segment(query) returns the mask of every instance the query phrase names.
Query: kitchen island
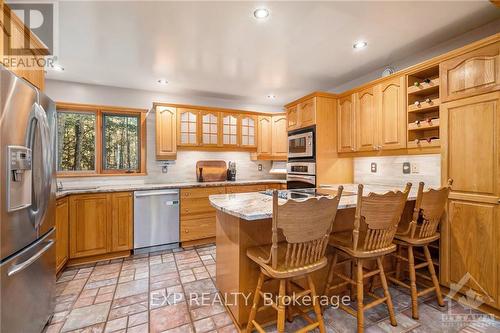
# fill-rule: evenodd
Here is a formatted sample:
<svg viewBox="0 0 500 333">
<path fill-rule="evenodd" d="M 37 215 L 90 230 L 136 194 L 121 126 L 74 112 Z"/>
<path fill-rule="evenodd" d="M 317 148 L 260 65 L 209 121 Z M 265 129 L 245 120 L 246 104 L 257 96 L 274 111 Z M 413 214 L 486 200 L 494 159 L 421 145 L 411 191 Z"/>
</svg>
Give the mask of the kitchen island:
<svg viewBox="0 0 500 333">
<path fill-rule="evenodd" d="M 210 203 L 216 210 L 216 284 L 219 291 L 226 300 L 226 305 L 236 325 L 243 331 L 248 319 L 253 295 L 257 282 L 259 271 L 259 267 L 245 255 L 248 248 L 271 243 L 272 211 L 272 198 L 271 193 L 254 192 L 236 194 L 214 195 L 209 197 Z M 357 184 L 344 184 L 344 191 L 340 201 L 336 218 L 334 222 L 333 232 L 340 232 L 352 229 L 356 204 Z M 370 192 L 382 194 L 390 190 L 403 190 L 404 186 L 397 188 L 386 186 L 366 185 L 364 189 L 365 196 Z M 327 272 L 327 268 L 317 272 L 313 276 L 318 291 L 323 291 Z M 410 192 L 404 214 L 405 218 L 411 216 L 417 191 L 415 186 Z M 338 185 L 332 185 L 324 188 L 309 191 L 309 195 L 335 195 Z M 262 321 L 273 320 L 277 317 L 274 310 L 269 309 L 258 313 L 258 317 Z M 274 281 L 264 287 L 264 291 L 275 291 L 277 286 Z M 281 191 L 280 194 L 292 196 L 293 191 Z M 280 203 L 284 203 L 286 199 L 279 199 Z M 295 197 L 301 197 L 300 191 Z"/>
</svg>

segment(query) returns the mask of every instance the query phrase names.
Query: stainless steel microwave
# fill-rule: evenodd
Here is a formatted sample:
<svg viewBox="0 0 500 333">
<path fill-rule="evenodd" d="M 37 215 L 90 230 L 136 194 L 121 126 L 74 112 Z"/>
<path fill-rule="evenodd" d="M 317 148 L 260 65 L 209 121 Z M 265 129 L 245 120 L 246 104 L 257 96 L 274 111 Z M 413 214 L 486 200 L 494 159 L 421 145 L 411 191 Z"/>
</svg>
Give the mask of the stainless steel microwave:
<svg viewBox="0 0 500 333">
<path fill-rule="evenodd" d="M 299 132 L 290 132 L 288 138 L 288 160 L 299 159 L 308 159 L 315 160 L 315 150 L 314 146 L 315 142 L 315 134 L 313 129 L 308 129 L 310 130 Z"/>
</svg>

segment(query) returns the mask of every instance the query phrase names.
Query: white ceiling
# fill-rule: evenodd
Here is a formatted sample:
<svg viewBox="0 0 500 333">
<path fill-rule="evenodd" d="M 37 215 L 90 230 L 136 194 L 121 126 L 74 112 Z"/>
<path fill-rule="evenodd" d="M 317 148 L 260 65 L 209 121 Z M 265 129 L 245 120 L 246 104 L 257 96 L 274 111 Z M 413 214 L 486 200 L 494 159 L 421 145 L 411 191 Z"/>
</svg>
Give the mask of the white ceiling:
<svg viewBox="0 0 500 333">
<path fill-rule="evenodd" d="M 269 2 L 264 5 L 272 11 L 269 19 L 262 21 L 254 20 L 252 12 L 263 3 L 251 2 L 159 2 L 130 1 L 124 2 L 61 1 L 59 5 L 59 61 L 66 71 L 48 73 L 48 78 L 62 80 L 157 91 L 168 93 L 222 98 L 244 103 L 279 105 L 316 90 L 326 90 L 399 59 L 409 56 L 500 17 L 500 11 L 487 1 L 387 2 Z M 366 40 L 369 47 L 355 51 L 351 46 L 355 40 Z M 160 78 L 166 78 L 170 83 L 163 87 L 156 82 Z M 278 97 L 274 101 L 267 98 L 268 93 Z"/>
</svg>

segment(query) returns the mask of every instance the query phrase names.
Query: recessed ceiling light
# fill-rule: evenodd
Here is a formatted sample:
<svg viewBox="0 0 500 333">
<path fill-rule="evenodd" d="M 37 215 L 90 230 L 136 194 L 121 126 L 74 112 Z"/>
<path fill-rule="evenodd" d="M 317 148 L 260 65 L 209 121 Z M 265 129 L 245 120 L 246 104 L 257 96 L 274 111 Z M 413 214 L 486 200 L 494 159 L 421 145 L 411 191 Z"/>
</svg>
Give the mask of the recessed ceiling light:
<svg viewBox="0 0 500 333">
<path fill-rule="evenodd" d="M 359 41 L 353 44 L 353 48 L 358 49 L 363 48 L 367 46 L 367 42 L 365 41 Z"/>
<path fill-rule="evenodd" d="M 267 18 L 270 14 L 269 10 L 265 8 L 259 8 L 255 10 L 253 14 L 256 19 L 263 19 Z"/>
<path fill-rule="evenodd" d="M 271 94 L 266 96 L 268 97 L 266 98 L 271 99 L 275 99 L 276 97 L 276 95 Z"/>
<path fill-rule="evenodd" d="M 64 67 L 63 67 L 59 64 L 52 64 L 52 68 L 53 70 L 61 72 L 64 71 Z"/>
<path fill-rule="evenodd" d="M 168 84 L 168 81 L 165 79 L 159 79 L 157 82 L 162 85 L 164 85 Z"/>
</svg>

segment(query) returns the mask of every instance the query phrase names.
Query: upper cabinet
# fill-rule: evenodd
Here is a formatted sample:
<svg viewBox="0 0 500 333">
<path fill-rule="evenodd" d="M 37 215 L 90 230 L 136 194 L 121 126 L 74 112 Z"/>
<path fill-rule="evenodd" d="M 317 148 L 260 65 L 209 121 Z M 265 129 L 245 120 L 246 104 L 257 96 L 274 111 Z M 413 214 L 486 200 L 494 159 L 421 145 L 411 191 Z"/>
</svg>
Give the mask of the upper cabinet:
<svg viewBox="0 0 500 333">
<path fill-rule="evenodd" d="M 221 140 L 220 139 L 220 113 L 211 111 L 204 111 L 200 113 L 201 119 L 201 144 L 204 146 L 216 146 L 220 145 Z"/>
<path fill-rule="evenodd" d="M 177 108 L 178 115 L 177 116 L 179 120 L 177 128 L 177 146 L 198 146 L 199 142 L 199 134 L 198 127 L 199 115 L 199 111 L 191 109 L 183 108 Z"/>
<path fill-rule="evenodd" d="M 367 151 L 378 150 L 377 141 L 377 113 L 375 101 L 374 91 L 373 87 L 369 87 L 355 94 L 356 116 L 357 147 L 357 151 Z"/>
<path fill-rule="evenodd" d="M 316 100 L 314 96 L 308 99 L 295 105 L 291 106 L 287 108 L 287 130 L 290 131 L 315 125 L 316 121 Z"/>
<path fill-rule="evenodd" d="M 253 159 L 278 160 L 287 160 L 287 116 L 283 114 L 277 114 L 279 115 L 267 116 L 258 116 L 257 137 L 257 154 L 252 156 Z"/>
<path fill-rule="evenodd" d="M 222 138 L 223 138 L 222 142 L 224 146 L 238 146 L 238 115 L 230 114 L 223 113 L 222 118 Z"/>
<path fill-rule="evenodd" d="M 497 42 L 453 58 L 440 64 L 441 90 L 441 102 L 445 102 L 476 95 L 500 89 L 500 43 Z"/>
<path fill-rule="evenodd" d="M 354 95 L 350 95 L 338 99 L 338 110 L 337 114 L 338 134 L 338 138 L 337 142 L 338 146 L 338 152 L 351 152 L 355 151 L 355 118 Z"/>
<path fill-rule="evenodd" d="M 302 128 L 310 126 L 315 125 L 316 121 L 316 100 L 315 98 L 311 98 L 307 100 L 298 104 L 297 106 L 297 110 L 300 122 L 300 128 Z"/>
<path fill-rule="evenodd" d="M 258 116 L 258 140 L 257 151 L 258 155 L 262 157 L 271 155 L 272 151 L 272 121 L 271 116 Z"/>
<path fill-rule="evenodd" d="M 382 82 L 375 87 L 375 95 L 377 103 L 378 123 L 377 132 L 378 130 L 378 149 L 400 149 L 406 147 L 406 137 L 407 133 L 406 118 L 406 106 L 405 77 L 401 76 Z"/>
<path fill-rule="evenodd" d="M 240 139 L 240 143 L 242 147 L 256 147 L 257 143 L 256 137 L 257 133 L 256 129 L 257 125 L 257 116 L 249 115 L 241 115 L 240 118 L 241 124 Z"/>
<path fill-rule="evenodd" d="M 177 113 L 176 108 L 157 105 L 156 108 L 156 156 L 157 160 L 167 160 L 176 159 L 177 146 L 176 137 L 177 123 L 176 125 Z"/>
<path fill-rule="evenodd" d="M 290 131 L 299 128 L 299 124 L 298 120 L 297 105 L 293 105 L 295 106 L 288 107 L 286 112 L 287 114 L 287 130 Z"/>
<path fill-rule="evenodd" d="M 276 159 L 282 159 L 286 160 L 288 151 L 287 138 L 287 120 L 285 115 L 273 115 L 271 119 L 272 119 L 272 156 Z"/>
</svg>

